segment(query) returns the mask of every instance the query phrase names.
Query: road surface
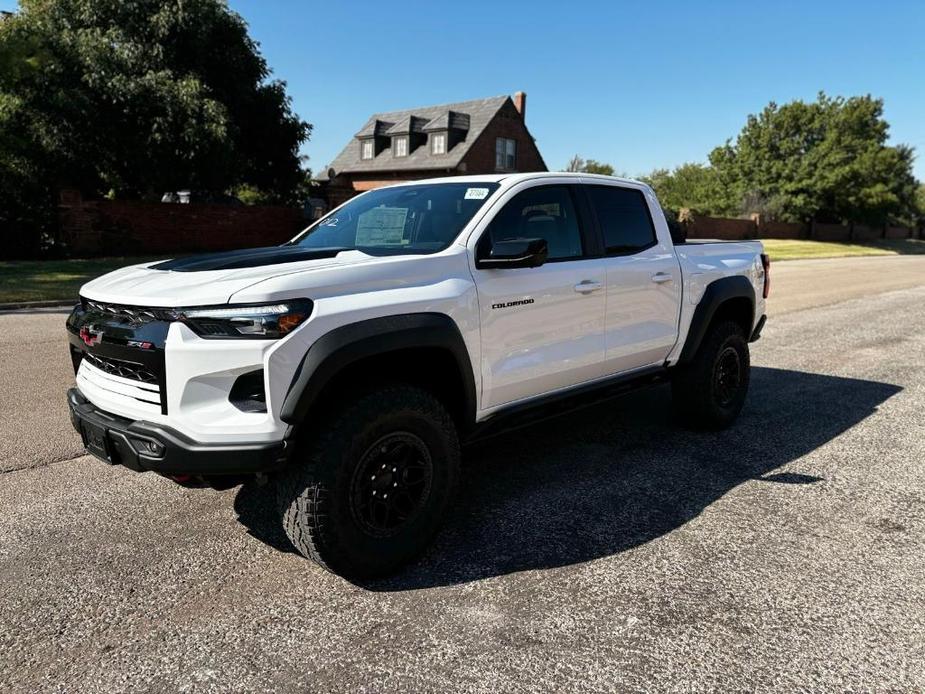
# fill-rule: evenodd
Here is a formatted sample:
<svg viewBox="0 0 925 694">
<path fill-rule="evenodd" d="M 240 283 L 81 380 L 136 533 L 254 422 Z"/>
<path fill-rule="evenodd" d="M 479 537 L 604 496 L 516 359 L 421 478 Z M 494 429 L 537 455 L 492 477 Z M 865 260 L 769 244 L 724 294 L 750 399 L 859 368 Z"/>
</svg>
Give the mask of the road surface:
<svg viewBox="0 0 925 694">
<path fill-rule="evenodd" d="M 391 580 L 358 587 L 325 573 L 293 553 L 273 521 L 268 489 L 186 490 L 162 478 L 108 466 L 83 455 L 65 414 L 64 391 L 73 380 L 63 337 L 63 313 L 0 314 L 0 512 L 0 691 L 530 691 L 658 689 L 924 690 L 925 679 L 925 256 L 782 262 L 774 266 L 771 317 L 762 339 L 753 346 L 754 381 L 738 425 L 720 434 L 691 433 L 672 425 L 667 388 L 646 391 L 504 437 L 468 453 L 460 501 L 438 543 L 422 561 Z"/>
</svg>

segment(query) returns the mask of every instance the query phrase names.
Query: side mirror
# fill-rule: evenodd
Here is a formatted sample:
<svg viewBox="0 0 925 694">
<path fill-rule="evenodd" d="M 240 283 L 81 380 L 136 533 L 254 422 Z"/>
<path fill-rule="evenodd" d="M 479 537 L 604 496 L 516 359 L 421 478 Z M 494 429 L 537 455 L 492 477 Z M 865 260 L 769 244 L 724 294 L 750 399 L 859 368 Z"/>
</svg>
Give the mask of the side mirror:
<svg viewBox="0 0 925 694">
<path fill-rule="evenodd" d="M 546 262 L 548 254 L 548 245 L 546 240 L 541 238 L 513 239 L 491 243 L 490 239 L 486 237 L 487 243 L 480 243 L 475 266 L 480 269 L 525 268 L 537 267 Z"/>
</svg>

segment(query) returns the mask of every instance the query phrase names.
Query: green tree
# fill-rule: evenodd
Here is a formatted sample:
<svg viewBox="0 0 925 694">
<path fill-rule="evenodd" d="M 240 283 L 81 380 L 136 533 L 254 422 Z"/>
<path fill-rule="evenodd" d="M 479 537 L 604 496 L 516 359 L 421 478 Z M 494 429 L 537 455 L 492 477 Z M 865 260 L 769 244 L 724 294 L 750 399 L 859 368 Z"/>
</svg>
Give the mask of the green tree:
<svg viewBox="0 0 925 694">
<path fill-rule="evenodd" d="M 662 205 L 666 210 L 677 211 L 683 208 L 689 208 L 708 215 L 719 215 L 734 214 L 738 212 L 738 201 L 731 198 L 719 179 L 716 169 L 698 163 L 686 163 L 670 171 L 666 169 L 657 169 L 641 179 L 654 189 Z"/>
<path fill-rule="evenodd" d="M 585 162 L 583 170 L 584 173 L 598 174 L 610 176 L 614 175 L 614 168 L 612 165 L 591 159 L 590 159 Z"/>
<path fill-rule="evenodd" d="M 614 175 L 614 168 L 612 165 L 591 159 L 585 160 L 576 154 L 569 162 L 565 171 L 598 174 L 611 176 Z"/>
<path fill-rule="evenodd" d="M 54 228 L 56 208 L 52 185 L 53 173 L 40 148 L 35 147 L 29 135 L 31 126 L 29 115 L 21 97 L 0 88 L 0 244 L 0 256 L 16 257 L 34 254 L 43 241 L 43 233 Z M 36 78 L 43 65 L 43 56 L 35 43 L 22 36 L 9 36 L 6 32 L 7 22 L 0 18 L 0 82 Z"/>
<path fill-rule="evenodd" d="M 920 183 L 916 193 L 916 208 L 914 214 L 913 225 L 925 226 L 925 184 Z"/>
<path fill-rule="evenodd" d="M 270 80 L 270 71 L 255 42 L 248 36 L 245 22 L 221 0 L 137 0 L 22 0 L 20 11 L 0 22 L 0 180 L 25 180 L 30 187 L 48 191 L 75 186 L 87 194 L 158 199 L 164 191 L 186 188 L 217 194 L 246 183 L 276 202 L 292 202 L 304 180 L 298 151 L 312 127 L 293 113 L 283 82 Z M 8 192 L 0 189 L 0 208 Z"/>
<path fill-rule="evenodd" d="M 914 212 L 916 183 L 912 173 L 913 150 L 906 145 L 887 146 L 888 124 L 882 117 L 883 101 L 872 97 L 832 98 L 821 92 L 814 103 L 796 101 L 780 106 L 772 102 L 759 115 L 751 115 L 734 143 L 729 142 L 711 152 L 710 161 L 718 180 L 731 199 L 740 201 L 740 212 L 760 211 L 785 220 L 854 221 L 875 224 L 908 218 Z"/>
</svg>

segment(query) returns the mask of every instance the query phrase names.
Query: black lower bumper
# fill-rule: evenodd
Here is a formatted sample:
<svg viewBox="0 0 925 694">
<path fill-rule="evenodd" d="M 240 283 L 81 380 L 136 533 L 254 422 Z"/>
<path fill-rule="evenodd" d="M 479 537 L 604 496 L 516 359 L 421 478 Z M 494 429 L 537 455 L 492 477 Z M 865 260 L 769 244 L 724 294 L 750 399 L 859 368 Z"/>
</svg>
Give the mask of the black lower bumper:
<svg viewBox="0 0 925 694">
<path fill-rule="evenodd" d="M 180 476 L 246 475 L 274 470 L 284 466 L 286 458 L 286 442 L 230 444 L 201 444 L 170 428 L 143 421 L 134 421 L 102 411 L 89 402 L 75 387 L 68 391 L 68 401 L 72 423 L 81 436 L 88 452 L 112 464 L 119 464 L 137 471 L 149 471 Z"/>
</svg>

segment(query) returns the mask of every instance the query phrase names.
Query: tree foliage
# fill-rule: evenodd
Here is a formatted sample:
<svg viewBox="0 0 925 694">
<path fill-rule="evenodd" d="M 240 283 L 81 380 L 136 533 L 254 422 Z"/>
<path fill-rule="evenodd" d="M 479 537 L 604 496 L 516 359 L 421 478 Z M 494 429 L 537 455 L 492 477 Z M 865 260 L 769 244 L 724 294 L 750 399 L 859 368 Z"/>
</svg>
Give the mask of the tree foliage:
<svg viewBox="0 0 925 694">
<path fill-rule="evenodd" d="M 907 218 L 914 209 L 916 183 L 912 172 L 913 150 L 906 145 L 887 146 L 888 125 L 883 116 L 883 101 L 872 97 L 832 98 L 821 92 L 814 103 L 796 101 L 780 106 L 772 102 L 759 115 L 751 115 L 735 142 L 728 142 L 711 153 L 710 162 L 728 188 L 729 194 L 740 201 L 742 212 L 768 211 L 785 220 L 855 221 L 876 224 Z M 762 206 L 767 209 L 749 209 Z"/>
<path fill-rule="evenodd" d="M 614 175 L 614 168 L 612 165 L 591 159 L 585 160 L 576 154 L 569 162 L 565 171 L 607 175 L 611 176 Z"/>
<path fill-rule="evenodd" d="M 916 195 L 915 223 L 919 225 L 925 225 L 925 184 L 920 184 L 917 190 Z"/>
<path fill-rule="evenodd" d="M 0 22 L 0 181 L 20 180 L 26 195 L 32 187 L 46 192 L 73 186 L 87 194 L 158 199 L 163 192 L 184 188 L 219 193 L 247 183 L 277 202 L 291 201 L 303 180 L 298 149 L 309 136 L 311 126 L 294 115 L 283 82 L 270 80 L 270 71 L 255 42 L 248 36 L 245 22 L 221 0 L 22 0 L 20 11 Z"/>
<path fill-rule="evenodd" d="M 728 195 L 717 175 L 717 171 L 711 167 L 695 163 L 686 163 L 670 171 L 666 169 L 657 169 L 641 179 L 654 189 L 662 205 L 666 210 L 677 211 L 683 208 L 689 208 L 696 211 L 714 215 L 729 214 L 736 214 L 738 210 L 736 205 L 731 203 Z"/>
<path fill-rule="evenodd" d="M 916 182 L 912 173 L 913 150 L 906 145 L 887 146 L 888 124 L 883 118 L 883 101 L 872 97 L 832 98 L 821 92 L 814 103 L 796 101 L 780 106 L 772 102 L 759 115 L 750 115 L 738 137 L 711 151 L 709 166 L 688 163 L 672 171 L 656 170 L 646 178 L 670 208 L 688 207 L 708 214 L 731 215 L 758 212 L 767 217 L 791 221 L 821 220 L 881 224 L 891 221 L 909 222 L 916 216 Z"/>
</svg>

